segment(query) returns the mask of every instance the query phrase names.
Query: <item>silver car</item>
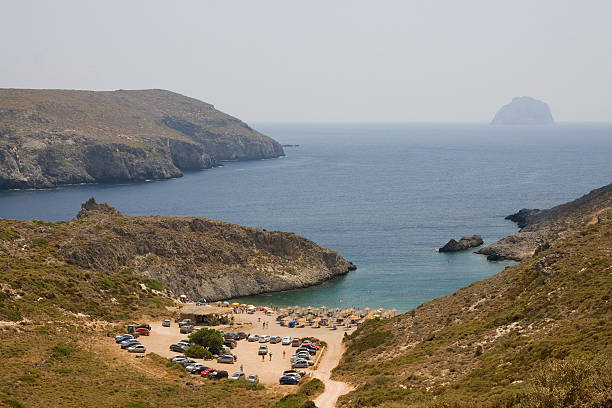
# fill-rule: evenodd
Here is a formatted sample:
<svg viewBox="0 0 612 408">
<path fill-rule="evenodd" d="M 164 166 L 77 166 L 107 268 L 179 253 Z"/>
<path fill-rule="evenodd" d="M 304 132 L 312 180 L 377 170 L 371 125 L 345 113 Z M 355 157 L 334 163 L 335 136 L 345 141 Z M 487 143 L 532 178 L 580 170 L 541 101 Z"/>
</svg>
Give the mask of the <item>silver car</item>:
<svg viewBox="0 0 612 408">
<path fill-rule="evenodd" d="M 232 364 L 235 362 L 235 358 L 233 355 L 229 354 L 225 354 L 223 355 L 218 357 L 217 360 L 218 363 L 223 363 Z"/>
<path fill-rule="evenodd" d="M 253 383 L 258 384 L 259 382 L 259 378 L 257 374 L 251 374 L 247 377 L 247 381 Z"/>
<path fill-rule="evenodd" d="M 292 338 L 289 336 L 287 336 L 282 339 L 282 345 L 290 345 L 292 341 Z"/>
<path fill-rule="evenodd" d="M 140 344 L 136 344 L 128 348 L 128 352 L 133 353 L 144 353 L 146 352 L 146 348 L 144 345 Z"/>
<path fill-rule="evenodd" d="M 167 319 L 163 321 L 162 326 L 165 327 L 170 327 L 171 325 L 171 324 L 170 320 Z"/>
</svg>

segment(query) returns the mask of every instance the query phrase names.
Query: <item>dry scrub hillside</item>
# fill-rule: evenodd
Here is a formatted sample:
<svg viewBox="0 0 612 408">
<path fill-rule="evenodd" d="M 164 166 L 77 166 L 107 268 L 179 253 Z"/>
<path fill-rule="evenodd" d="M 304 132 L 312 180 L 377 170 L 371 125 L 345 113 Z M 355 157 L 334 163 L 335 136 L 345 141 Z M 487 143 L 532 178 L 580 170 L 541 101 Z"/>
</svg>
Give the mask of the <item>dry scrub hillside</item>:
<svg viewBox="0 0 612 408">
<path fill-rule="evenodd" d="M 610 208 L 598 214 L 590 225 L 565 231 L 564 235 L 534 256 L 484 281 L 477 282 L 446 297 L 428 302 L 413 311 L 389 320 L 370 321 L 347 339 L 348 349 L 334 374 L 335 378 L 349 381 L 357 386 L 356 390 L 341 398 L 339 405 L 343 407 L 488 407 L 524 406 L 529 407 L 604 407 L 612 404 L 612 212 Z"/>
</svg>

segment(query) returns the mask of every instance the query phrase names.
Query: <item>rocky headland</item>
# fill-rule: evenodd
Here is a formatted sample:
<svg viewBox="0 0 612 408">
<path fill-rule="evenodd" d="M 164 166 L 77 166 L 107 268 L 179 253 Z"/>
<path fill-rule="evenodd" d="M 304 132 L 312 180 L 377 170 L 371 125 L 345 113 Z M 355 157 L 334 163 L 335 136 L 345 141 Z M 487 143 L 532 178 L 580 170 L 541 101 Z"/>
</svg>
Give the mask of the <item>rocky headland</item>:
<svg viewBox="0 0 612 408">
<path fill-rule="evenodd" d="M 0 220 L 0 228 L 16 238 L 4 242 L 4 250 L 22 257 L 27 257 L 28 251 L 36 249 L 32 242 L 44 242 L 53 248 L 55 261 L 80 268 L 84 277 L 88 271 L 109 275 L 127 273 L 158 281 L 176 297 L 184 294 L 192 298 L 203 297 L 209 300 L 216 300 L 305 287 L 318 284 L 355 269 L 354 265 L 333 251 L 319 246 L 307 239 L 291 233 L 245 227 L 203 218 L 185 218 L 156 216 L 138 217 L 126 216 L 107 204 L 97 204 L 93 198 L 83 204 L 76 219 L 57 223 L 27 222 Z"/>
<path fill-rule="evenodd" d="M 598 214 L 612 206 L 612 184 L 592 191 L 578 199 L 546 210 L 530 209 L 523 209 L 505 218 L 517 223 L 520 229 L 518 233 L 511 235 L 481 249 L 477 253 L 486 255 L 488 259 L 493 261 L 502 260 L 509 260 L 520 261 L 537 253 L 549 247 L 556 240 L 565 236 L 568 232 L 597 221 Z"/>
<path fill-rule="evenodd" d="M 461 251 L 480 246 L 484 242 L 481 236 L 477 234 L 470 236 L 463 236 L 458 242 L 454 239 L 449 240 L 443 247 L 439 248 L 438 252 L 454 252 Z"/>
<path fill-rule="evenodd" d="M 512 102 L 503 106 L 496 114 L 490 124 L 497 125 L 551 125 L 555 123 L 550 108 L 546 103 L 528 96 L 514 97 Z"/>
<path fill-rule="evenodd" d="M 46 188 L 67 184 L 125 181 L 134 181 L 180 177 L 185 170 L 207 169 L 224 160 L 245 160 L 274 158 L 285 155 L 282 146 L 274 140 L 256 131 L 243 122 L 216 109 L 210 104 L 165 90 L 122 90 L 105 92 L 65 90 L 0 89 L 0 189 L 17 188 Z"/>
</svg>

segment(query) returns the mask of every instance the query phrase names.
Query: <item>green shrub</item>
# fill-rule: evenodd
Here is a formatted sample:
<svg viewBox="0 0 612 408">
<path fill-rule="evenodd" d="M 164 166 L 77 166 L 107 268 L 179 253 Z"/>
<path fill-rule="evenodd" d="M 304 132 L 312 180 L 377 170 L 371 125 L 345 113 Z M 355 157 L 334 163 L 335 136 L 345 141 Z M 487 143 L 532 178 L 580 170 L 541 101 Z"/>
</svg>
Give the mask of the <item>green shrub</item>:
<svg viewBox="0 0 612 408">
<path fill-rule="evenodd" d="M 206 348 L 222 348 L 224 341 L 223 337 L 219 331 L 212 329 L 202 328 L 188 335 L 191 342 Z"/>
<path fill-rule="evenodd" d="M 184 353 L 186 357 L 197 358 L 208 358 L 212 357 L 212 355 L 209 350 L 201 346 L 196 344 L 187 348 Z"/>
<path fill-rule="evenodd" d="M 154 279 L 150 278 L 143 279 L 146 286 L 152 289 L 160 291 L 163 290 L 163 285 L 158 281 Z"/>
<path fill-rule="evenodd" d="M 18 233 L 10 228 L 0 228 L 0 239 L 2 240 L 6 240 L 8 241 L 16 239 L 20 237 L 19 233 Z"/>
</svg>

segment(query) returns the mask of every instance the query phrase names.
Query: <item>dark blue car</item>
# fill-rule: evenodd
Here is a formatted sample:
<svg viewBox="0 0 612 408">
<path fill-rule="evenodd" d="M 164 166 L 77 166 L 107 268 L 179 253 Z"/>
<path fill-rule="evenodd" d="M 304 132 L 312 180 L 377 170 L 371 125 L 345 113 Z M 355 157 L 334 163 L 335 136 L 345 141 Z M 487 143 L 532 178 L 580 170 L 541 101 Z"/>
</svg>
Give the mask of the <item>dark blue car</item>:
<svg viewBox="0 0 612 408">
<path fill-rule="evenodd" d="M 119 336 L 114 337 L 117 344 L 121 343 L 122 341 L 134 338 L 132 335 L 128 334 L 125 335 Z"/>
<path fill-rule="evenodd" d="M 298 384 L 300 380 L 298 377 L 292 376 L 282 376 L 279 381 L 281 385 L 293 385 Z"/>
</svg>

